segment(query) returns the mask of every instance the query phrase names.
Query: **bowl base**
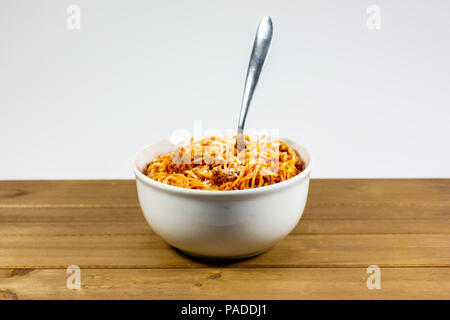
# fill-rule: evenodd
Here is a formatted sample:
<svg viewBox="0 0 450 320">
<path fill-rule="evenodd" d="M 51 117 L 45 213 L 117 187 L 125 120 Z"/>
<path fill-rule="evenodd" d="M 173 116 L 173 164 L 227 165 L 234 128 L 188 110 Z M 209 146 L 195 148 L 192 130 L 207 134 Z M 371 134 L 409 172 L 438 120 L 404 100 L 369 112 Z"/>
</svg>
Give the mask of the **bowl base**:
<svg viewBox="0 0 450 320">
<path fill-rule="evenodd" d="M 180 249 L 176 248 L 176 249 L 189 256 L 196 258 L 207 260 L 235 260 L 244 259 L 256 256 L 264 253 L 272 248 L 272 246 L 249 254 L 238 255 L 234 256 L 225 256 L 227 257 L 213 256 L 203 255 L 194 253 Z"/>
</svg>

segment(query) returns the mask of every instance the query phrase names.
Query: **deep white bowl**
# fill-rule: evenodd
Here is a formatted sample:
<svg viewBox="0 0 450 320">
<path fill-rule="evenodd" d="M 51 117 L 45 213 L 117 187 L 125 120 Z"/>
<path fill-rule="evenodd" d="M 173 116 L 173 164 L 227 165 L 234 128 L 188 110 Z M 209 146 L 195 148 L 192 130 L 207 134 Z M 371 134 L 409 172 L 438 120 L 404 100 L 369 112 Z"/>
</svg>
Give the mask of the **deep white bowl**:
<svg viewBox="0 0 450 320">
<path fill-rule="evenodd" d="M 165 140 L 146 147 L 137 154 L 134 165 L 139 201 L 145 217 L 154 231 L 171 245 L 193 256 L 213 258 L 243 258 L 259 254 L 267 250 L 291 232 L 301 218 L 305 205 L 308 192 L 311 168 L 311 156 L 307 149 L 288 139 L 282 139 L 301 156 L 306 166 L 305 170 L 291 179 L 272 185 L 253 189 L 230 191 L 216 191 L 194 190 L 167 185 L 149 178 L 142 173 L 146 168 L 147 164 L 158 156 L 173 151 L 176 146 Z"/>
</svg>

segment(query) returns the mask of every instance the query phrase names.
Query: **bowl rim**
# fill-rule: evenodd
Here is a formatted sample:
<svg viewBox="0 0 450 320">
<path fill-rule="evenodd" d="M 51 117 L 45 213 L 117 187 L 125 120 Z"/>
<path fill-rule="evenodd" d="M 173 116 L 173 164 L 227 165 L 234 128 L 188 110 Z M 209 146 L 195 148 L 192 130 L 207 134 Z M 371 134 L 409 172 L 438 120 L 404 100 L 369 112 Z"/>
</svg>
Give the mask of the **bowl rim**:
<svg viewBox="0 0 450 320">
<path fill-rule="evenodd" d="M 136 164 L 138 156 L 146 149 L 156 144 L 161 142 L 161 141 L 150 144 L 142 148 L 136 153 L 132 164 L 136 179 L 152 187 L 173 193 L 183 194 L 212 196 L 227 196 L 242 194 L 258 194 L 278 190 L 289 186 L 305 179 L 309 176 L 312 169 L 313 158 L 309 149 L 302 144 L 297 143 L 293 140 L 288 138 L 279 138 L 292 147 L 291 144 L 295 144 L 297 148 L 293 149 L 298 153 L 298 148 L 304 148 L 309 156 L 309 162 L 306 168 L 299 174 L 287 180 L 266 186 L 256 188 L 240 190 L 212 190 L 190 189 L 166 184 L 152 179 L 145 175 L 137 168 Z"/>
</svg>

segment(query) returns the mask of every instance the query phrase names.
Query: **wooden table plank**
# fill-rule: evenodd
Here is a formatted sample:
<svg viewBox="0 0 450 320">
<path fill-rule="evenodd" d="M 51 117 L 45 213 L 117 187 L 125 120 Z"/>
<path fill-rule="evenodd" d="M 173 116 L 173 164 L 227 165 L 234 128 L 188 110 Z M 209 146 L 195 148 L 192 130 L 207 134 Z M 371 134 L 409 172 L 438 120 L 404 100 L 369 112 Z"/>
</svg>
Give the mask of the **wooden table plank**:
<svg viewBox="0 0 450 320">
<path fill-rule="evenodd" d="M 404 202 L 428 204 L 437 202 L 448 205 L 450 201 L 450 179 L 313 179 L 311 185 L 311 192 L 308 198 L 313 202 L 321 202 L 325 200 L 328 202 L 350 202 L 354 203 L 363 202 L 387 202 L 399 204 Z"/>
<path fill-rule="evenodd" d="M 311 193 L 302 220 L 292 233 L 304 233 L 322 234 L 329 233 L 350 234 L 379 233 L 448 233 L 450 228 L 450 202 L 446 200 L 450 193 L 450 180 L 408 180 L 312 180 Z M 127 234 L 151 232 L 142 215 L 137 201 L 134 181 L 36 181 L 28 182 L 6 181 L 0 182 L 0 235 L 41 234 Z M 429 194 L 431 191 L 435 200 L 425 200 L 415 194 Z M 386 195 L 383 188 L 395 189 L 397 193 Z M 329 200 L 338 200 L 336 194 L 342 195 L 343 189 L 346 193 L 339 202 L 334 202 Z M 372 184 L 386 186 L 374 188 Z M 422 193 L 418 191 L 422 183 Z M 399 201 L 391 201 L 392 197 Z"/>
<path fill-rule="evenodd" d="M 450 179 L 312 179 L 310 187 L 309 201 L 313 203 L 358 203 L 383 202 L 398 204 L 404 202 L 420 204 L 425 206 L 438 204 L 448 206 L 450 205 Z M 114 206 L 133 206 L 137 205 L 136 189 L 134 180 L 81 180 L 77 181 L 0 181 L 0 207 L 6 205 L 27 206 L 44 205 L 77 206 L 81 205 Z"/>
<path fill-rule="evenodd" d="M 222 263 L 192 259 L 171 248 L 153 233 L 145 221 L 138 205 L 134 180 L 102 181 L 0 181 L 0 298 L 103 298 L 162 298 L 197 299 L 205 298 L 294 299 L 338 298 L 350 299 L 393 298 L 410 298 L 414 299 L 449 298 L 450 244 L 450 179 L 366 179 L 358 180 L 321 179 L 312 181 L 307 207 L 300 222 L 289 236 L 265 254 L 251 259 Z M 82 267 L 84 282 L 81 291 L 71 291 L 65 288 L 65 267 L 74 264 Z M 373 264 L 382 267 L 382 290 L 368 290 L 365 286 L 365 268 Z"/>
<path fill-rule="evenodd" d="M 66 286 L 67 275 L 63 269 L 15 270 L 0 270 L 0 298 L 9 299 L 353 299 L 450 299 L 450 268 L 381 268 L 381 290 L 369 290 L 366 286 L 367 274 L 365 268 L 258 268 L 252 269 L 232 268 L 174 269 L 81 269 L 81 290 L 69 290 Z"/>
<path fill-rule="evenodd" d="M 341 234 L 392 233 L 450 233 L 450 217 L 449 208 L 436 206 L 431 208 L 413 207 L 392 208 L 392 206 L 374 206 L 359 208 L 348 206 L 324 206 L 316 207 L 308 205 L 299 223 L 291 233 L 296 234 L 314 234 L 337 233 Z M 0 208 L 0 237 L 4 235 L 16 235 L 97 234 L 146 234 L 152 232 L 139 207 L 131 208 L 48 208 L 44 207 L 34 208 Z"/>
<path fill-rule="evenodd" d="M 235 262 L 229 265 L 247 267 L 362 267 L 374 264 L 382 266 L 450 266 L 450 235 L 433 234 L 429 235 L 414 234 L 410 235 L 392 235 L 290 235 L 265 254 L 249 259 Z M 20 236 L 2 237 L 0 244 L 0 268 L 39 268 L 66 267 L 73 264 L 86 268 L 107 268 L 111 267 L 132 268 L 171 268 L 208 266 L 201 261 L 189 258 L 172 249 L 156 235 L 117 235 L 77 236 L 70 235 L 66 236 Z"/>
<path fill-rule="evenodd" d="M 47 181 L 0 181 L 0 206 L 5 205 L 28 206 L 50 205 L 79 207 L 81 205 L 98 205 L 108 207 L 122 205 L 126 205 L 137 206 L 137 195 L 135 181 L 131 180 L 77 180 L 73 181 L 55 180 L 49 180 Z"/>
</svg>

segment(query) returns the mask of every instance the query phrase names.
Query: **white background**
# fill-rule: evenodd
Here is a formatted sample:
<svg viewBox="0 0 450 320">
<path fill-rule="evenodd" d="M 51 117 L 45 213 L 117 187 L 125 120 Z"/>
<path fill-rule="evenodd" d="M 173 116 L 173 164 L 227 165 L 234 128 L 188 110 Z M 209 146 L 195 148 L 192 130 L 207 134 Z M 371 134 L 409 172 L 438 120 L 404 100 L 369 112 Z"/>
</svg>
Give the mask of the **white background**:
<svg viewBox="0 0 450 320">
<path fill-rule="evenodd" d="M 274 23 L 274 39 L 271 52 L 254 99 L 247 122 L 249 128 L 278 128 L 281 134 L 308 145 L 316 158 L 312 177 L 450 177 L 449 126 L 450 104 L 450 1 L 365 0 L 319 1 L 215 1 L 211 0 L 165 1 L 50 0 L 44 1 L 0 0 L 0 179 L 65 179 L 132 178 L 131 159 L 138 148 L 168 136 L 177 128 L 192 130 L 194 120 L 201 120 L 205 128 L 233 128 L 237 122 L 246 69 L 258 20 L 265 15 L 272 16 Z M 71 3 L 81 7 L 81 30 L 68 30 L 66 9 Z M 366 25 L 368 6 L 373 4 L 381 7 L 381 30 L 369 30 Z"/>
</svg>

